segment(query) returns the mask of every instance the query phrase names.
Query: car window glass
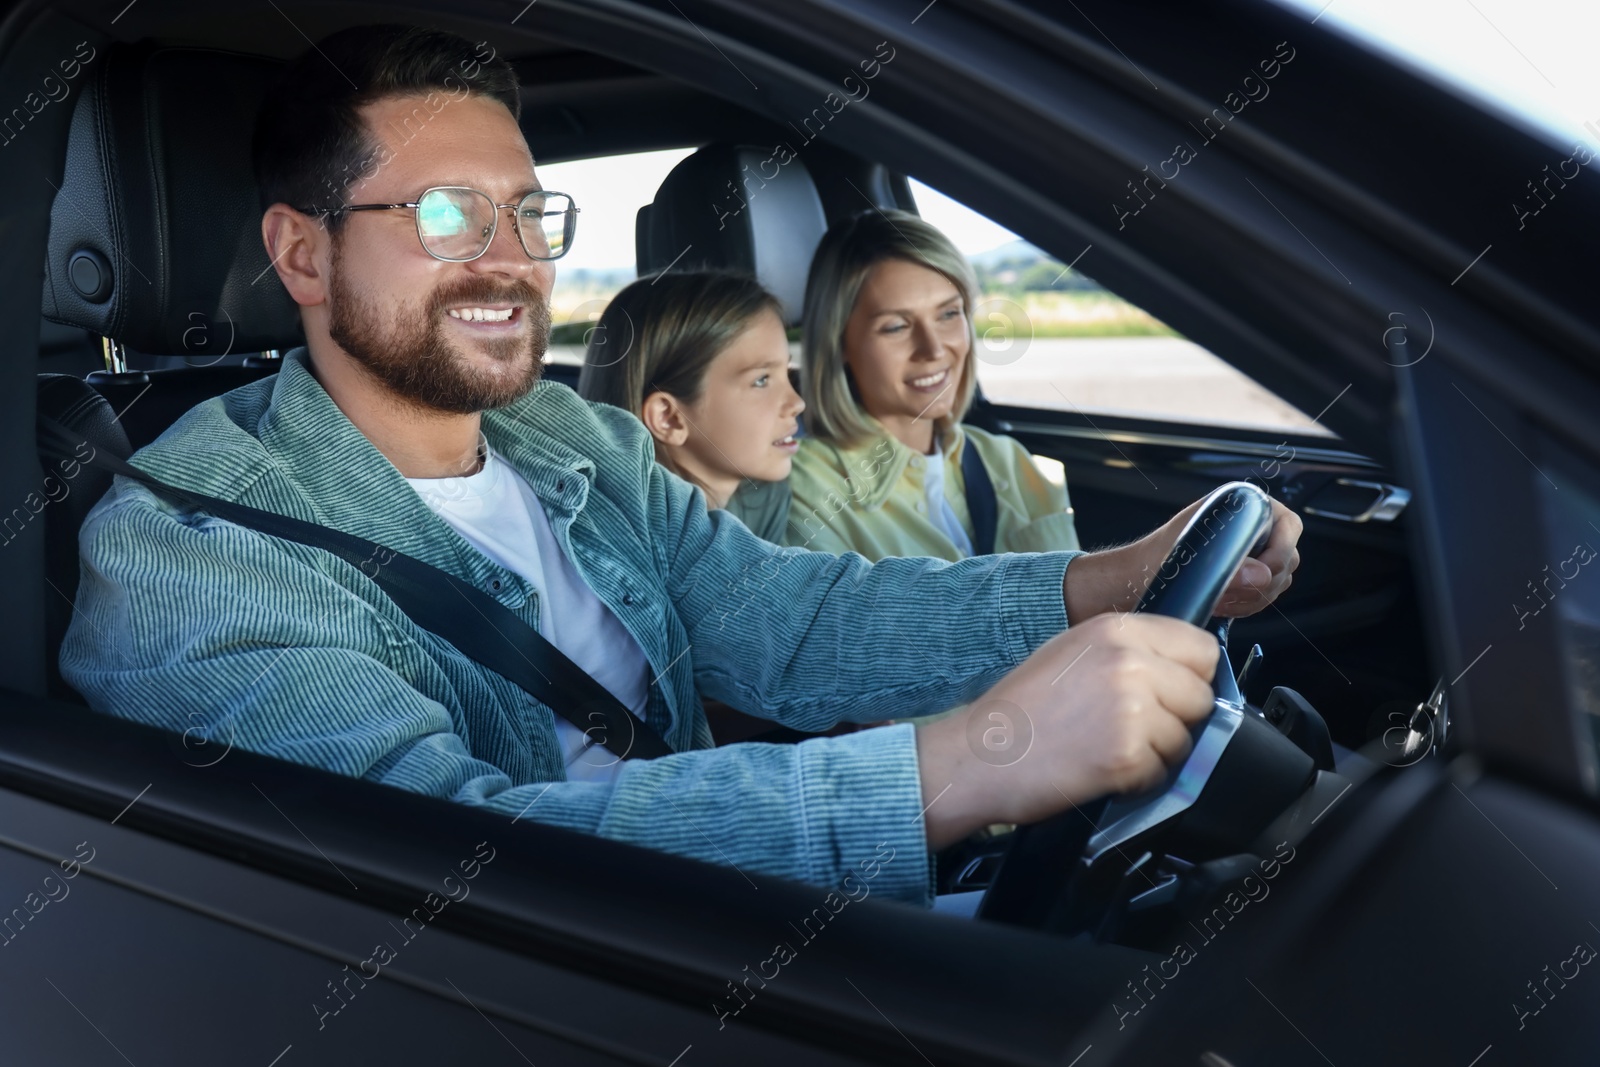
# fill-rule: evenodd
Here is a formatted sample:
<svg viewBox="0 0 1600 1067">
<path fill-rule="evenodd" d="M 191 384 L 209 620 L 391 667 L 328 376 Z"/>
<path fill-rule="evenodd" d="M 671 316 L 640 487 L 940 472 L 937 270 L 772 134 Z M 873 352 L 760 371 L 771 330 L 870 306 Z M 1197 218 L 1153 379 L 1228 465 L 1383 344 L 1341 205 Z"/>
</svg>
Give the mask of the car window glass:
<svg viewBox="0 0 1600 1067">
<path fill-rule="evenodd" d="M 1216 356 L 1095 281 L 1080 265 L 1053 257 L 956 201 L 913 179 L 911 185 L 919 214 L 948 235 L 972 263 L 981 291 L 973 316 L 977 337 L 977 376 L 987 400 L 999 404 L 1164 421 L 1334 436 L 1316 421 Z"/>
<path fill-rule="evenodd" d="M 694 147 L 680 148 L 606 156 L 537 165 L 537 174 L 544 189 L 570 194 L 579 208 L 578 225 L 571 250 L 559 260 L 551 310 L 553 327 L 549 355 L 551 362 L 581 365 L 585 333 L 616 293 L 636 277 L 635 220 L 639 209 L 653 201 L 657 189 L 675 165 L 694 152 Z"/>
</svg>

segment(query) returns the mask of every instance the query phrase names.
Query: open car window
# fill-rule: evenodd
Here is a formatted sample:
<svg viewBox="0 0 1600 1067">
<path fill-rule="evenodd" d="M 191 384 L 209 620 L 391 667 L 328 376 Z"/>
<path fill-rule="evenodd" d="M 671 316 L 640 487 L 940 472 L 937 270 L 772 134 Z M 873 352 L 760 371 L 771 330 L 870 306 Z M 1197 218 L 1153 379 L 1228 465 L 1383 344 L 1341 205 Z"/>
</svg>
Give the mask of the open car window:
<svg viewBox="0 0 1600 1067">
<path fill-rule="evenodd" d="M 549 355 L 551 362 L 581 366 L 586 335 L 614 295 L 636 277 L 634 220 L 640 208 L 650 203 L 669 171 L 695 150 L 690 147 L 602 156 L 536 166 L 542 187 L 572 194 L 582 213 L 571 252 L 560 261 L 551 303 L 552 331 Z"/>
<path fill-rule="evenodd" d="M 995 404 L 1213 426 L 1290 432 L 1310 436 L 1335 436 L 1315 420 L 1215 355 L 1092 278 L 1092 244 L 1065 263 L 915 178 L 910 183 L 919 213 L 951 236 L 973 265 L 981 295 L 974 312 L 978 377 L 986 398 Z"/>
</svg>

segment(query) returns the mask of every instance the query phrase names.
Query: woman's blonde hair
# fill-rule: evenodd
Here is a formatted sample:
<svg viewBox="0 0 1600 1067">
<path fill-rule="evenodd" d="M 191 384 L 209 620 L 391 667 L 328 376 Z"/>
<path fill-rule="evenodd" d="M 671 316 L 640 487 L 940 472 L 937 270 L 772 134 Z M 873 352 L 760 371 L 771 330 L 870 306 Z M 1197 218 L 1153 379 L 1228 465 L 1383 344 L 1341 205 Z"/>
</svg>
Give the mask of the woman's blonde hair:
<svg viewBox="0 0 1600 1067">
<path fill-rule="evenodd" d="M 782 317 L 781 302 L 750 276 L 732 272 L 694 271 L 640 278 L 621 290 L 611 301 L 588 336 L 577 392 L 586 399 L 612 404 L 641 418 L 645 397 L 661 390 L 687 404 L 698 400 L 711 362 L 739 337 L 764 310 Z M 657 442 L 657 461 L 688 479 Z"/>
<path fill-rule="evenodd" d="M 846 448 L 875 435 L 844 359 L 844 329 L 870 271 L 884 260 L 899 259 L 933 270 L 947 278 L 960 292 L 969 334 L 969 349 L 956 387 L 955 402 L 949 414 L 934 421 L 935 433 L 943 435 L 966 414 L 975 393 L 976 334 L 972 323 L 976 284 L 969 262 L 944 234 L 918 216 L 903 211 L 874 209 L 838 221 L 821 239 L 811 263 L 804 300 L 801 379 L 807 435 Z"/>
</svg>

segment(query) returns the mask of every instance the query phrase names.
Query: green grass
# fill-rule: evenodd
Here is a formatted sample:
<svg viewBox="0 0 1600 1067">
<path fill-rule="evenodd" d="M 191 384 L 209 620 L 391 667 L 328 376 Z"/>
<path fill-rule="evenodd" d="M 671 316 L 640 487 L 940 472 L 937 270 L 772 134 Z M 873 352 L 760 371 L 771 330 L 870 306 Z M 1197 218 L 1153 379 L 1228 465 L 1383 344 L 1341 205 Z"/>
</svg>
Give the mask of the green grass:
<svg viewBox="0 0 1600 1067">
<path fill-rule="evenodd" d="M 1177 332 L 1141 309 L 1105 291 L 1000 291 L 985 294 L 979 301 L 974 325 L 980 333 L 1002 341 L 1016 335 L 1047 338 L 1076 338 L 1154 336 L 1179 337 Z"/>
<path fill-rule="evenodd" d="M 975 329 L 999 342 L 1019 335 L 1039 338 L 1176 337 L 1181 335 L 1143 310 L 1105 291 L 1001 291 L 984 294 L 980 299 Z M 551 333 L 551 344 L 581 345 L 593 321 L 560 321 L 562 314 L 555 315 L 558 320 Z M 603 293 L 586 292 L 580 297 L 585 301 L 607 299 Z M 801 332 L 793 327 L 788 331 L 790 340 L 798 340 Z"/>
<path fill-rule="evenodd" d="M 559 345 L 581 345 L 585 343 L 585 334 L 594 327 L 594 322 L 568 322 L 555 324 L 551 329 L 549 343 Z"/>
<path fill-rule="evenodd" d="M 1176 331 L 1159 322 L 1147 323 L 1129 321 L 1118 322 L 1050 323 L 1036 324 L 1031 336 L 1035 338 L 1080 338 L 1153 336 L 1168 337 L 1180 337 Z M 1011 335 L 1009 330 L 1002 329 L 995 337 L 1000 340 L 1009 339 Z"/>
</svg>

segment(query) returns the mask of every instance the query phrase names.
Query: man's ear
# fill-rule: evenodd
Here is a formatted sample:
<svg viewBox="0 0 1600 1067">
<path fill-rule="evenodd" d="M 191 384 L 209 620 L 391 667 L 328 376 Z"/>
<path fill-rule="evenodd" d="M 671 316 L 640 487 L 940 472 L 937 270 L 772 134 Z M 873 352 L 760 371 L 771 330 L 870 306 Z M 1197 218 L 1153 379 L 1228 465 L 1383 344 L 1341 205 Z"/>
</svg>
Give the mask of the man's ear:
<svg viewBox="0 0 1600 1067">
<path fill-rule="evenodd" d="M 681 403 L 669 393 L 659 390 L 646 396 L 641 409 L 641 420 L 659 444 L 671 446 L 682 446 L 689 436 L 689 427 L 681 409 Z"/>
<path fill-rule="evenodd" d="M 276 203 L 267 209 L 262 218 L 262 236 L 269 259 L 292 299 L 301 306 L 314 306 L 326 303 L 328 276 L 324 264 L 324 249 L 331 236 L 320 219 L 305 215 L 282 203 Z"/>
</svg>

